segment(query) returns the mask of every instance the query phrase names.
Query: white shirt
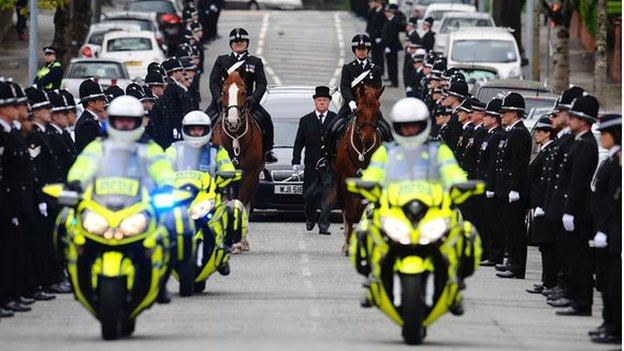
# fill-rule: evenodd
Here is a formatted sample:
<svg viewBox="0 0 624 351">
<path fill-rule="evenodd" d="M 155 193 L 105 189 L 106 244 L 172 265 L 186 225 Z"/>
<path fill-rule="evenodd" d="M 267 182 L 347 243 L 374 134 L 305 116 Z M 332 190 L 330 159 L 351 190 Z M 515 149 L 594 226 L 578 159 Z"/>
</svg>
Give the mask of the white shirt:
<svg viewBox="0 0 624 351">
<path fill-rule="evenodd" d="M 5 132 L 9 133 L 11 131 L 11 127 L 10 123 L 9 123 L 2 119 L 0 119 L 0 124 L 5 131 Z"/>
<path fill-rule="evenodd" d="M 326 118 L 329 111 L 326 111 L 322 113 L 318 111 L 319 110 L 315 110 L 315 113 L 321 124 L 323 124 Z M 323 116 L 321 119 L 320 115 L 322 114 Z"/>
<path fill-rule="evenodd" d="M 362 65 L 363 70 L 366 65 L 367 65 L 368 61 L 367 59 L 361 60 L 358 59 L 358 62 L 361 67 Z"/>
<path fill-rule="evenodd" d="M 546 148 L 549 144 L 553 142 L 554 141 L 550 140 L 544 144 L 540 146 L 540 151 Z"/>
<path fill-rule="evenodd" d="M 187 87 L 178 81 L 174 79 L 174 80 L 178 86 L 181 86 L 179 87 L 183 88 L 184 91 L 187 91 L 188 89 Z"/>
<path fill-rule="evenodd" d="M 617 152 L 622 148 L 618 145 L 614 145 L 613 147 L 609 149 L 608 153 L 608 157 L 611 158 L 617 154 Z"/>
<path fill-rule="evenodd" d="M 63 129 L 53 123 L 48 124 L 53 127 L 59 134 L 62 134 L 63 133 Z"/>
<path fill-rule="evenodd" d="M 33 120 L 33 124 L 37 126 L 42 132 L 45 132 L 46 129 L 44 124 L 43 124 L 39 122 L 34 122 Z"/>
<path fill-rule="evenodd" d="M 570 131 L 569 127 L 566 127 L 564 128 L 560 131 L 557 133 L 557 138 L 559 138 L 566 134 L 568 134 Z"/>
<path fill-rule="evenodd" d="M 575 140 L 579 140 L 583 135 L 589 132 L 589 129 L 580 133 L 575 136 Z"/>
<path fill-rule="evenodd" d="M 506 131 L 510 131 L 514 126 L 522 121 L 522 119 L 519 119 L 511 125 L 506 128 Z"/>
</svg>

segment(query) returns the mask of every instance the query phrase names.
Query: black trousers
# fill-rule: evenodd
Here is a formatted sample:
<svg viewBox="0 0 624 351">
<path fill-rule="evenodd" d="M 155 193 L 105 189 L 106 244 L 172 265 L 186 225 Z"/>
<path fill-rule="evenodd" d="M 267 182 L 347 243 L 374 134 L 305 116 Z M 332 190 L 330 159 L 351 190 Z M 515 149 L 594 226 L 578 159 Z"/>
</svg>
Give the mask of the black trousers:
<svg viewBox="0 0 624 351">
<path fill-rule="evenodd" d="M 524 277 L 526 269 L 527 251 L 527 230 L 525 221 L 526 215 L 526 207 L 520 200 L 512 203 L 507 202 L 503 208 L 504 216 L 503 216 L 506 226 L 505 230 L 508 234 L 509 244 L 509 258 L 508 262 L 511 271 L 520 277 Z"/>
<path fill-rule="evenodd" d="M 314 165 L 306 165 L 306 172 L 314 172 L 314 175 L 304 174 L 304 186 L 305 212 L 307 220 L 316 220 L 318 224 L 319 230 L 327 230 L 330 225 L 330 217 L 332 208 L 332 204 L 328 202 L 332 184 L 332 176 L 331 172 L 320 172 L 314 171 Z M 317 210 L 320 209 L 320 214 L 317 221 Z M 311 171 L 307 169 L 311 167 Z"/>
<path fill-rule="evenodd" d="M 546 243 L 539 244 L 539 250 L 541 254 L 542 262 L 542 282 L 545 288 L 552 288 L 557 285 L 557 276 L 559 269 L 558 260 L 557 262 L 556 244 L 553 242 Z"/>
<path fill-rule="evenodd" d="M 606 262 L 608 267 L 607 275 L 607 283 L 606 290 L 603 294 L 604 305 L 603 309 L 608 312 L 605 321 L 607 327 L 607 331 L 617 336 L 621 336 L 622 330 L 622 264 L 621 255 L 614 253 L 608 253 Z"/>
<path fill-rule="evenodd" d="M 381 43 L 377 43 L 373 41 L 371 51 L 371 58 L 373 62 L 374 63 L 379 67 L 381 68 L 381 71 L 382 77 L 385 72 L 384 55 L 383 45 L 382 47 Z"/>
<path fill-rule="evenodd" d="M 591 223 L 575 219 L 575 230 L 571 232 L 566 232 L 567 236 L 565 241 L 566 243 L 564 249 L 568 258 L 567 263 L 568 280 L 569 284 L 568 293 L 568 298 L 572 301 L 572 305 L 575 309 L 585 312 L 591 310 L 593 299 L 593 260 L 588 241 L 592 231 Z"/>
<path fill-rule="evenodd" d="M 505 225 L 506 222 L 504 209 L 508 203 L 507 199 L 501 199 L 497 197 L 489 199 L 489 208 L 490 212 L 490 237 L 491 241 L 490 260 L 491 260 L 497 263 L 503 263 L 506 248 L 508 241 L 508 232 Z"/>
<path fill-rule="evenodd" d="M 387 66 L 388 73 L 388 77 L 393 85 L 398 86 L 398 52 L 392 51 L 389 53 L 385 53 L 385 59 Z"/>
</svg>

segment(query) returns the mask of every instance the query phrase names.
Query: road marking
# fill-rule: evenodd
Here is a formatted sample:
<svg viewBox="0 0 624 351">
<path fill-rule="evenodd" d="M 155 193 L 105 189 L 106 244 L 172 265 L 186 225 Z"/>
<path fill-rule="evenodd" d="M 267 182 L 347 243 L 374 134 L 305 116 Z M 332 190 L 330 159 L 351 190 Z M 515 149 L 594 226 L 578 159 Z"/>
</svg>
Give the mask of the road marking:
<svg viewBox="0 0 624 351">
<path fill-rule="evenodd" d="M 328 86 L 332 87 L 336 86 L 337 83 L 342 70 L 342 66 L 344 65 L 345 61 L 345 49 L 343 32 L 342 27 L 342 21 L 339 12 L 335 12 L 333 17 L 334 19 L 334 26 L 336 33 L 336 37 L 338 44 L 339 51 L 338 53 L 339 59 L 337 63 L 337 66 L 332 77 L 329 82 Z"/>
<path fill-rule="evenodd" d="M 266 72 L 270 77 L 275 85 L 281 85 L 282 83 L 281 79 L 277 75 L 268 62 L 268 61 L 263 55 L 269 23 L 270 12 L 263 15 L 262 23 L 256 50 L 255 55 L 261 59 L 264 65 L 264 68 Z"/>
</svg>

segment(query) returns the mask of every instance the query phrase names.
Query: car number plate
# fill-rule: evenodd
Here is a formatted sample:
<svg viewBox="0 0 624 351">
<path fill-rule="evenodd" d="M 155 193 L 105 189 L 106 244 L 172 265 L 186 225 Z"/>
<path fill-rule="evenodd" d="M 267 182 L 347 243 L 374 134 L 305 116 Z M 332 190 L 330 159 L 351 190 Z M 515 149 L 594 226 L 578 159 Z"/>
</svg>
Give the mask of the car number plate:
<svg viewBox="0 0 624 351">
<path fill-rule="evenodd" d="M 126 66 L 131 67 L 135 67 L 140 66 L 142 65 L 142 61 L 128 61 L 124 64 L 126 64 Z"/>
<path fill-rule="evenodd" d="M 276 194 L 297 194 L 302 195 L 303 193 L 303 185 L 275 185 L 274 192 Z"/>
</svg>

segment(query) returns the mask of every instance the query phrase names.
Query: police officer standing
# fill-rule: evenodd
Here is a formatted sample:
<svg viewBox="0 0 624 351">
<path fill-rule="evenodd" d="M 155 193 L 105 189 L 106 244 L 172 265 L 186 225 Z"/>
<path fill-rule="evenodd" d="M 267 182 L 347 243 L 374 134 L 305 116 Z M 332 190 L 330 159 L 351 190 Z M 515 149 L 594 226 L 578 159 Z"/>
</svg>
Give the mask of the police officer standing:
<svg viewBox="0 0 624 351">
<path fill-rule="evenodd" d="M 428 17 L 423 20 L 422 24 L 422 28 L 424 33 L 421 40 L 423 48 L 428 52 L 434 50 L 435 38 L 435 33 L 431 30 L 434 20 L 432 17 Z"/>
<path fill-rule="evenodd" d="M 162 97 L 163 101 L 164 114 L 172 127 L 174 140 L 181 140 L 182 136 L 181 131 L 181 123 L 184 115 L 192 110 L 192 102 L 189 96 L 187 81 L 184 73 L 184 69 L 179 59 L 175 58 L 169 58 L 161 64 L 166 73 L 173 82 L 172 84 L 168 84 L 165 89 Z"/>
<path fill-rule="evenodd" d="M 381 69 L 381 74 L 383 77 L 384 71 L 384 53 L 382 41 L 382 32 L 386 19 L 384 11 L 385 3 L 383 0 L 371 0 L 369 4 L 370 8 L 368 16 L 366 31 L 371 40 L 372 39 L 370 52 L 372 61 Z"/>
<path fill-rule="evenodd" d="M 230 33 L 229 38 L 229 42 L 232 53 L 218 56 L 213 66 L 210 76 L 210 88 L 213 100 L 209 109 L 212 115 L 221 109 L 219 105 L 218 100 L 222 93 L 222 84 L 233 71 L 241 71 L 244 79 L 246 90 L 246 97 L 245 102 L 250 108 L 254 117 L 257 117 L 264 134 L 263 138 L 266 162 L 271 163 L 277 162 L 277 159 L 273 153 L 274 133 L 273 123 L 269 114 L 259 103 L 265 92 L 267 87 L 267 81 L 262 60 L 256 56 L 250 55 L 248 51 L 249 45 L 249 34 L 244 28 L 234 28 Z"/>
<path fill-rule="evenodd" d="M 75 131 L 75 143 L 78 154 L 92 141 L 99 136 L 104 135 L 106 131 L 104 123 L 101 119 L 105 111 L 106 103 L 106 96 L 103 92 L 100 85 L 92 79 L 87 79 L 81 83 L 79 90 L 80 102 L 84 108 L 83 112 L 76 122 Z"/>
<path fill-rule="evenodd" d="M 398 87 L 398 52 L 402 50 L 403 47 L 400 41 L 399 36 L 404 29 L 404 24 L 402 21 L 402 17 L 398 15 L 398 6 L 395 4 L 390 4 L 385 11 L 386 21 L 382 30 L 382 42 L 384 49 L 385 57 L 384 59 L 387 67 L 388 77 L 391 83 L 390 87 Z"/>
<path fill-rule="evenodd" d="M 212 41 L 218 37 L 217 29 L 218 27 L 218 20 L 221 10 L 225 4 L 224 0 L 198 0 L 199 21 L 204 29 L 205 34 L 202 40 L 205 43 Z"/>
<path fill-rule="evenodd" d="M 37 71 L 34 83 L 36 86 L 46 91 L 56 90 L 60 88 L 61 83 L 63 76 L 63 70 L 59 61 L 57 61 L 57 53 L 56 48 L 49 46 L 43 48 L 46 64 Z"/>
<path fill-rule="evenodd" d="M 328 230 L 330 223 L 331 204 L 328 198 L 332 182 L 332 177 L 328 167 L 316 167 L 321 157 L 326 157 L 326 150 L 324 144 L 326 130 L 336 116 L 334 112 L 329 111 L 329 105 L 332 99 L 329 87 L 319 85 L 315 90 L 314 98 L 315 111 L 301 117 L 294 145 L 292 162 L 293 168 L 293 176 L 298 176 L 300 169 L 302 148 L 305 149 L 304 190 L 306 221 L 306 230 L 311 231 L 318 222 L 319 234 L 326 235 L 331 234 Z M 320 203 L 320 215 L 317 220 L 317 211 Z"/>
</svg>

